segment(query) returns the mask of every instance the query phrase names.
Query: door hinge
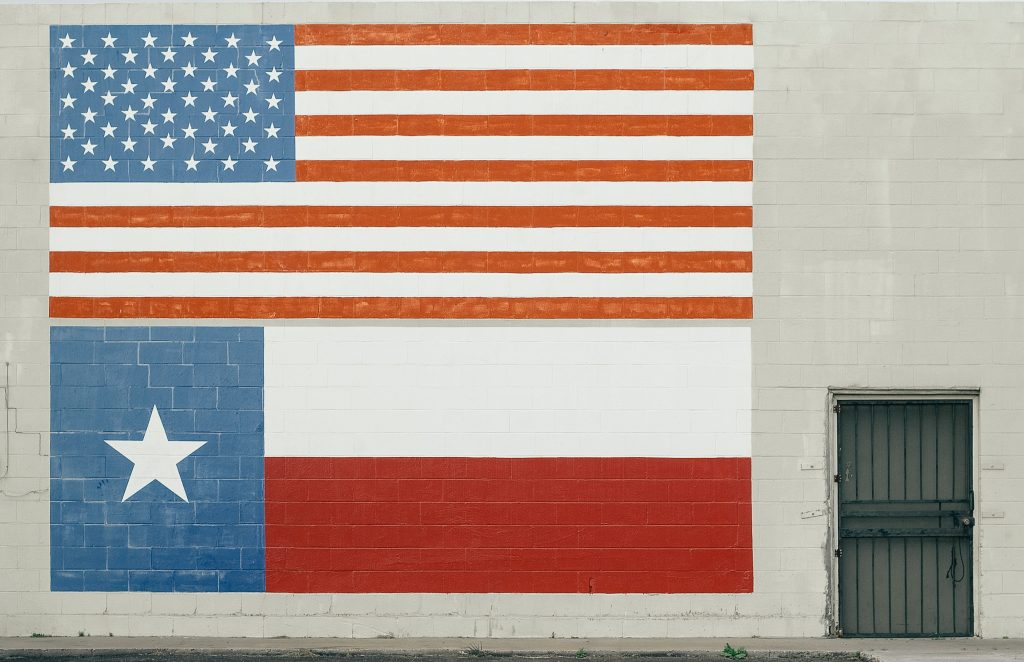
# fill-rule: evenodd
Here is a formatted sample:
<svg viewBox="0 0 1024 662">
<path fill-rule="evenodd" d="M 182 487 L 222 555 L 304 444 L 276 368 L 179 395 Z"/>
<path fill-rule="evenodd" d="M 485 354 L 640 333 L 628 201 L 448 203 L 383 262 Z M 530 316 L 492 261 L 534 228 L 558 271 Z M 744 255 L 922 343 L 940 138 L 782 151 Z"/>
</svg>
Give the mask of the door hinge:
<svg viewBox="0 0 1024 662">
<path fill-rule="evenodd" d="M 842 557 L 842 549 L 837 547 L 834 551 L 834 555 L 837 559 Z"/>
<path fill-rule="evenodd" d="M 839 403 L 835 403 L 832 409 L 834 413 L 840 413 L 841 409 L 841 404 Z"/>
<path fill-rule="evenodd" d="M 841 483 L 841 474 L 837 473 L 833 475 L 833 479 L 834 483 L 838 484 Z"/>
</svg>

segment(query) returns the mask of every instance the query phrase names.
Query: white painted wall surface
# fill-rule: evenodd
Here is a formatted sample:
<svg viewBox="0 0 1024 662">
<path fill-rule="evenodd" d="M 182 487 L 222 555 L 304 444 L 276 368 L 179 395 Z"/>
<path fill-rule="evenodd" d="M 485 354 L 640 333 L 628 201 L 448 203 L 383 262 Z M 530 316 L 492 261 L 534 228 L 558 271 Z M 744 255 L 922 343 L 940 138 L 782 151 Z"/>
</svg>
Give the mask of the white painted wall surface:
<svg viewBox="0 0 1024 662">
<path fill-rule="evenodd" d="M 825 467 L 828 387 L 980 387 L 978 630 L 984 637 L 1024 637 L 1024 446 L 1020 445 L 1024 396 L 1024 63 L 1024 5 L 1011 3 L 567 3 L 197 4 L 0 6 L 0 357 L 9 364 L 7 430 L 0 447 L 0 635 L 77 634 L 304 636 L 546 636 L 823 635 L 827 621 L 827 517 L 801 518 L 801 513 L 827 508 L 828 476 Z M 743 596 L 487 595 L 308 595 L 56 594 L 48 592 L 48 340 L 47 335 L 48 23 L 230 22 L 666 22 L 754 22 L 756 75 L 754 156 L 753 490 L 755 592 Z"/>
<path fill-rule="evenodd" d="M 750 329 L 745 323 L 730 327 L 545 325 L 455 326 L 301 326 L 268 328 L 265 333 L 265 452 L 267 456 L 312 457 L 748 457 L 750 453 Z"/>
</svg>

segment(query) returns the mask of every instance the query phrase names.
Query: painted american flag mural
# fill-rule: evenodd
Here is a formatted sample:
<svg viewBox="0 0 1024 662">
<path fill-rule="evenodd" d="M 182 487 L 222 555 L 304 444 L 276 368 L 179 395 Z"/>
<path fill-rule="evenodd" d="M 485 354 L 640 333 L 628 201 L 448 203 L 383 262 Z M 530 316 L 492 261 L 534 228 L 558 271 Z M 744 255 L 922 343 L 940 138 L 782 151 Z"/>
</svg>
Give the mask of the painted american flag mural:
<svg viewBox="0 0 1024 662">
<path fill-rule="evenodd" d="M 750 25 L 150 25 L 52 26 L 51 37 L 50 309 L 52 318 L 222 320 L 305 319 L 305 326 L 54 326 L 52 333 L 52 585 L 57 590 L 360 592 L 743 592 L 752 590 L 750 498 L 750 332 L 752 312 L 752 30 Z M 671 327 L 323 327 L 327 319 L 696 319 Z"/>
</svg>

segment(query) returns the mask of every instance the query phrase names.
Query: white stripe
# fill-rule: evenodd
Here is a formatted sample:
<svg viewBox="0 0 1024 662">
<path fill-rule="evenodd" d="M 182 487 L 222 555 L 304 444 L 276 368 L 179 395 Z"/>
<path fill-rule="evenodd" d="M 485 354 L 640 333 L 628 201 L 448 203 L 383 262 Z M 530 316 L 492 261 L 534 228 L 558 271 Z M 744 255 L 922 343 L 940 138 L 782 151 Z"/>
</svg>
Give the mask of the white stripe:
<svg viewBox="0 0 1024 662">
<path fill-rule="evenodd" d="M 248 227 L 209 228 L 109 228 L 55 227 L 50 229 L 50 251 L 136 252 L 169 251 L 513 251 L 540 252 L 581 251 L 610 252 L 637 251 L 752 251 L 752 228 L 684 228 L 648 227 L 546 228 L 414 227 L 298 227 L 276 228 Z"/>
<path fill-rule="evenodd" d="M 296 159 L 301 160 L 610 160 L 705 160 L 752 159 L 752 136 L 642 136 L 638 137 L 606 136 L 345 136 L 328 137 L 296 137 Z"/>
<path fill-rule="evenodd" d="M 748 45 L 451 45 L 348 46 L 299 46 L 295 48 L 295 70 L 412 70 L 435 69 L 472 70 L 539 69 L 750 69 L 753 65 L 753 47 Z"/>
<path fill-rule="evenodd" d="M 364 296 L 387 297 L 751 297 L 752 281 L 750 273 L 588 274 L 573 273 L 541 274 L 431 273 L 155 273 L 51 273 L 50 296 L 95 297 L 125 296 L 186 297 L 196 296 L 219 297 L 343 297 Z"/>
<path fill-rule="evenodd" d="M 752 202 L 752 182 L 354 182 L 180 183 L 133 183 L 50 183 L 50 205 L 55 206 L 144 206 L 311 205 L 402 206 L 433 205 L 524 206 L 545 205 L 634 205 L 657 206 L 700 205 L 750 206 Z"/>
<path fill-rule="evenodd" d="M 265 452 L 267 456 L 347 457 L 466 457 L 746 457 L 750 455 L 751 355 L 749 327 L 675 326 L 402 326 L 359 325 L 344 327 L 268 327 L 265 332 Z"/>
<path fill-rule="evenodd" d="M 644 91 L 622 90 L 577 91 L 305 91 L 295 93 L 296 115 L 355 115 L 378 114 L 414 115 L 425 114 L 474 115 L 676 115 L 697 114 L 751 115 L 753 111 L 753 91 L 688 91 L 666 90 Z"/>
</svg>

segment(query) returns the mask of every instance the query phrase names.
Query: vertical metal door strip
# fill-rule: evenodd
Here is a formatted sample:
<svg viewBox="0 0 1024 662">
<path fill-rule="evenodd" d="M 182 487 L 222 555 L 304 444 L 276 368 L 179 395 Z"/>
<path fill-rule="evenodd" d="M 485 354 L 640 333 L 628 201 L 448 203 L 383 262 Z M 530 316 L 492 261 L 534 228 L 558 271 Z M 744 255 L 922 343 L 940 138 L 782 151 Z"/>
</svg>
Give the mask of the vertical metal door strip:
<svg viewBox="0 0 1024 662">
<path fill-rule="evenodd" d="M 973 635 L 973 557 L 972 420 L 971 401 L 959 400 L 885 401 L 850 400 L 837 403 L 839 543 L 839 619 L 841 635 L 866 637 L 967 636 Z"/>
</svg>

